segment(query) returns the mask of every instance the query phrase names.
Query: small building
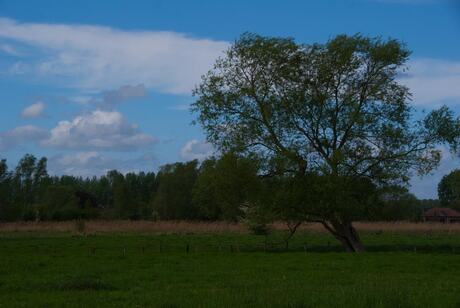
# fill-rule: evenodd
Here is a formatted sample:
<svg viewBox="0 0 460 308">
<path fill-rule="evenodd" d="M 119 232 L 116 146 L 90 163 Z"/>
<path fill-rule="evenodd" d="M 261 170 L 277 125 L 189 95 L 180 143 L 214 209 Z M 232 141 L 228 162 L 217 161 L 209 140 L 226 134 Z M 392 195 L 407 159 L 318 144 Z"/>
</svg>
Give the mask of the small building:
<svg viewBox="0 0 460 308">
<path fill-rule="evenodd" d="M 423 216 L 424 220 L 424 221 L 431 222 L 438 222 L 447 223 L 456 222 L 460 222 L 460 212 L 457 211 L 449 208 L 444 208 L 436 207 L 438 208 L 433 208 L 426 211 Z"/>
</svg>

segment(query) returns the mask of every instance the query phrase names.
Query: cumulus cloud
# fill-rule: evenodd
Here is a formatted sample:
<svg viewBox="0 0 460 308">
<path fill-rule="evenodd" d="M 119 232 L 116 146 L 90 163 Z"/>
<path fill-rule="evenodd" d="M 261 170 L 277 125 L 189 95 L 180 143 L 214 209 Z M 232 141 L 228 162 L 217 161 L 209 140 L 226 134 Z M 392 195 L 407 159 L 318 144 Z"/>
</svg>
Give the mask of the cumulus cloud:
<svg viewBox="0 0 460 308">
<path fill-rule="evenodd" d="M 409 63 L 409 71 L 400 77 L 399 81 L 410 89 L 413 94 L 413 100 L 414 104 L 424 106 L 434 106 L 444 104 L 460 104 L 460 62 L 440 60 L 438 59 L 417 59 Z"/>
<path fill-rule="evenodd" d="M 11 19 L 0 18 L 0 37 L 34 47 L 45 53 L 38 59 L 22 60 L 19 71 L 23 73 L 30 71 L 44 75 L 63 77 L 68 77 L 71 86 L 89 89 L 100 89 L 115 88 L 122 85 L 143 83 L 146 87 L 163 92 L 177 94 L 189 93 L 196 83 L 200 82 L 200 76 L 210 68 L 216 59 L 229 46 L 227 42 L 195 38 L 173 32 L 143 31 L 124 31 L 102 26 L 74 25 L 35 23 L 21 23 Z"/>
<path fill-rule="evenodd" d="M 42 116 L 42 114 L 45 108 L 45 104 L 42 102 L 38 102 L 36 103 L 31 105 L 23 109 L 22 113 L 21 111 L 21 116 L 24 118 L 36 118 Z"/>
<path fill-rule="evenodd" d="M 143 154 L 142 156 L 133 158 L 117 158 L 105 155 L 95 151 L 89 151 L 85 152 L 79 152 L 68 154 L 60 154 L 50 158 L 48 165 L 49 165 L 50 174 L 62 175 L 63 174 L 73 175 L 87 177 L 105 175 L 108 171 L 116 169 L 123 173 L 131 172 L 148 171 L 152 170 L 157 163 L 155 156 L 149 153 Z"/>
<path fill-rule="evenodd" d="M 180 154 L 181 158 L 185 160 L 193 160 L 195 159 L 202 160 L 212 155 L 214 151 L 212 145 L 206 142 L 201 142 L 195 139 L 188 141 L 182 148 L 181 147 Z"/>
<path fill-rule="evenodd" d="M 29 125 L 24 126 L 20 126 L 5 132 L 0 133 L 0 150 L 4 151 L 9 150 L 18 145 L 25 143 L 34 143 L 44 139 L 48 136 L 48 132 L 44 129 L 35 126 Z"/>
<path fill-rule="evenodd" d="M 69 121 L 60 121 L 57 126 L 50 130 L 50 137 L 42 141 L 41 145 L 47 147 L 53 147 L 63 149 L 84 149 L 107 150 L 134 150 L 143 147 L 150 146 L 154 141 L 154 137 L 140 132 L 137 125 L 128 123 L 124 118 L 122 114 L 116 111 L 93 110 L 92 112 L 78 116 Z"/>
</svg>

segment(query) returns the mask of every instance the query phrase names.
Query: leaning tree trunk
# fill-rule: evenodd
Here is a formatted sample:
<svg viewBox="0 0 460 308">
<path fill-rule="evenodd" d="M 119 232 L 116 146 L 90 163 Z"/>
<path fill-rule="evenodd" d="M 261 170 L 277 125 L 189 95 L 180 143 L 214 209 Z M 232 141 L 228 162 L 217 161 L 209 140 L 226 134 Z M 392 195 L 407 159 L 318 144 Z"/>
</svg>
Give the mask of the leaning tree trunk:
<svg viewBox="0 0 460 308">
<path fill-rule="evenodd" d="M 322 222 L 325 228 L 337 239 L 342 243 L 347 252 L 364 252 L 365 248 L 361 241 L 359 236 L 355 228 L 353 227 L 351 222 L 339 222 L 333 221 L 335 222 Z"/>
</svg>

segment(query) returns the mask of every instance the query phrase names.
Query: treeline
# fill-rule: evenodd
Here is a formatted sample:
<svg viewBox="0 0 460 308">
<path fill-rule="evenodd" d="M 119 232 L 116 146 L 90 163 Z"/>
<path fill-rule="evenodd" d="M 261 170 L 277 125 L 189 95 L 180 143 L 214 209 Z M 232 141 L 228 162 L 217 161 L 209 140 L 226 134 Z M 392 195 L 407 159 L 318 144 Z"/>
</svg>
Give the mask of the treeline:
<svg viewBox="0 0 460 308">
<path fill-rule="evenodd" d="M 114 170 L 101 177 L 86 178 L 71 176 L 48 176 L 46 158 L 38 159 L 32 155 L 25 155 L 13 170 L 9 170 L 6 160 L 0 160 L 0 221 L 37 220 L 107 219 L 186 220 L 217 220 L 238 221 L 248 214 L 246 206 L 256 191 L 259 196 L 273 194 L 277 187 L 264 185 L 264 178 L 260 177 L 256 161 L 230 154 L 218 158 L 211 158 L 200 163 L 196 161 L 163 165 L 157 173 L 151 172 L 130 173 L 124 174 Z M 420 220 L 424 209 L 438 205 L 436 200 L 419 200 L 402 188 L 387 188 L 363 220 Z"/>
</svg>

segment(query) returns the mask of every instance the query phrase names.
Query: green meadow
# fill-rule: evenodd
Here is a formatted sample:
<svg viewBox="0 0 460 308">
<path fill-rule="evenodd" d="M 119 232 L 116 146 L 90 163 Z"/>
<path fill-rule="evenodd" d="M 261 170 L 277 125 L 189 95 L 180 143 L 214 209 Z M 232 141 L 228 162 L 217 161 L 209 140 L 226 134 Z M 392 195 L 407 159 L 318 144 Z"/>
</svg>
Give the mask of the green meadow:
<svg viewBox="0 0 460 308">
<path fill-rule="evenodd" d="M 237 307 L 458 307 L 460 303 L 460 235 L 438 234 L 408 234 L 366 233 L 362 236 L 369 252 L 358 254 L 347 254 L 329 235 L 305 233 L 296 234 L 287 247 L 282 240 L 282 233 L 267 237 L 241 234 L 169 234 L 107 233 L 84 236 L 67 233 L 44 233 L 8 232 L 0 234 L 0 306 L 5 307 Z"/>
</svg>

